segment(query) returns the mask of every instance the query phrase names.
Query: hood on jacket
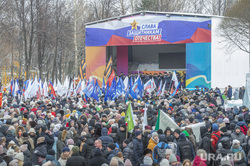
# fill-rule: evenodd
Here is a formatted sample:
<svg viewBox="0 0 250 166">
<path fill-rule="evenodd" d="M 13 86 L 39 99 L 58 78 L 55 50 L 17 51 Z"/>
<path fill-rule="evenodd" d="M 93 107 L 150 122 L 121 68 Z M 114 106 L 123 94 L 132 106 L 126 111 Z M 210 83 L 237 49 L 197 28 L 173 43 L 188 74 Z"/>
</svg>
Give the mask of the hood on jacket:
<svg viewBox="0 0 250 166">
<path fill-rule="evenodd" d="M 95 150 L 94 157 L 101 156 L 102 156 L 102 153 L 100 149 L 98 148 L 96 149 Z"/>
<path fill-rule="evenodd" d="M 215 123 L 213 123 L 212 126 L 212 131 L 215 131 L 219 130 L 219 126 Z"/>
<path fill-rule="evenodd" d="M 186 135 L 184 133 L 180 133 L 180 137 L 179 140 L 186 140 Z"/>
<path fill-rule="evenodd" d="M 226 137 L 225 137 L 221 139 L 222 148 L 229 149 L 230 149 L 231 145 L 230 147 L 230 139 Z"/>
<path fill-rule="evenodd" d="M 108 136 L 108 130 L 105 126 L 104 128 L 102 128 L 101 132 L 101 136 Z"/>
<path fill-rule="evenodd" d="M 23 130 L 21 131 L 24 132 L 26 131 L 24 127 L 22 126 L 18 126 L 15 131 L 16 136 L 18 136 L 18 135 L 19 130 Z"/>
<path fill-rule="evenodd" d="M 159 137 L 159 142 L 165 142 L 166 140 L 166 138 L 164 134 L 160 134 Z"/>
<path fill-rule="evenodd" d="M 203 159 L 199 156 L 195 156 L 193 163 L 193 165 L 197 166 L 201 165 L 202 161 L 203 162 L 205 163 L 206 161 L 207 160 Z"/>
<path fill-rule="evenodd" d="M 197 114 L 195 119 L 198 119 L 200 123 L 201 122 L 204 121 L 202 119 L 202 115 L 201 114 Z"/>
<path fill-rule="evenodd" d="M 242 127 L 243 126 L 247 126 L 245 122 L 243 121 L 239 121 L 239 123 L 238 121 L 236 125 Z"/>
<path fill-rule="evenodd" d="M 0 132 L 4 135 L 6 136 L 7 134 L 8 126 L 4 125 L 0 128 Z"/>
<path fill-rule="evenodd" d="M 164 142 L 160 142 L 156 145 L 160 148 L 162 149 L 164 148 L 165 150 L 168 146 L 168 144 Z M 161 147 L 164 145 L 164 147 L 162 148 Z"/>
<path fill-rule="evenodd" d="M 46 161 L 54 161 L 55 160 L 55 156 L 50 155 L 46 155 Z"/>
<path fill-rule="evenodd" d="M 86 138 L 88 139 L 84 142 L 87 144 L 91 146 L 92 145 L 94 145 L 94 141 L 90 138 Z"/>
<path fill-rule="evenodd" d="M 116 156 L 118 153 L 119 152 L 118 149 L 115 149 L 111 151 L 110 150 L 109 154 L 114 154 Z"/>
<path fill-rule="evenodd" d="M 200 127 L 200 134 L 202 139 L 204 135 L 204 134 L 208 132 L 208 131 L 207 127 L 203 126 Z"/>
</svg>

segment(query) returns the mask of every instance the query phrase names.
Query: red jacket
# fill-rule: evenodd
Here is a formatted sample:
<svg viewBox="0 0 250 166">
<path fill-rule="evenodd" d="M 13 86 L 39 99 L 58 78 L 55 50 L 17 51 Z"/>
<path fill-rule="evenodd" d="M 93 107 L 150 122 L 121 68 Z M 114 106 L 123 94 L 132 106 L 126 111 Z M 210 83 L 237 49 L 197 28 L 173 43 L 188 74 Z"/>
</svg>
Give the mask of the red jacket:
<svg viewBox="0 0 250 166">
<path fill-rule="evenodd" d="M 195 156 L 193 163 L 193 165 L 191 166 L 207 166 L 207 165 L 206 162 L 205 164 L 206 160 L 199 157 L 200 156 Z"/>
<path fill-rule="evenodd" d="M 211 144 L 215 152 L 216 150 L 216 145 L 218 141 L 221 136 L 220 131 L 216 130 L 218 131 L 214 131 L 211 135 L 211 137 L 212 141 Z"/>
</svg>

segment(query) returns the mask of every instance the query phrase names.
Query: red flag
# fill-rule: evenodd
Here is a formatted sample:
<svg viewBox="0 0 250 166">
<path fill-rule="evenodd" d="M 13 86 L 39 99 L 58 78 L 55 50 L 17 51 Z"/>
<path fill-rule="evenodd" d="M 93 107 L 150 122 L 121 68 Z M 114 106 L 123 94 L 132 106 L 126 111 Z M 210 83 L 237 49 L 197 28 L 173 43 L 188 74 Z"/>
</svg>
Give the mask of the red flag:
<svg viewBox="0 0 250 166">
<path fill-rule="evenodd" d="M 173 91 L 173 86 L 172 84 L 170 94 L 173 94 L 174 90 Z"/>
<path fill-rule="evenodd" d="M 113 70 L 107 82 L 107 85 L 109 82 L 109 88 L 111 86 L 112 82 L 115 77 L 115 73 L 114 70 Z"/>
<path fill-rule="evenodd" d="M 2 93 L 0 93 L 0 107 L 2 107 Z"/>
<path fill-rule="evenodd" d="M 56 95 L 55 91 L 51 82 L 50 81 L 49 88 L 51 90 L 50 95 L 51 93 L 52 97 L 56 97 Z"/>
</svg>

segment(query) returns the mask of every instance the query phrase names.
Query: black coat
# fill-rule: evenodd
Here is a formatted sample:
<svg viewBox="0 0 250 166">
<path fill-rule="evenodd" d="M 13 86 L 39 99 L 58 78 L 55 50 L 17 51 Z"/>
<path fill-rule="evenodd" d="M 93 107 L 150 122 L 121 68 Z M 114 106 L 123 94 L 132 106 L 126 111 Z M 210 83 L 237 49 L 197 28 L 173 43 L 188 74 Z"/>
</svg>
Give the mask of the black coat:
<svg viewBox="0 0 250 166">
<path fill-rule="evenodd" d="M 88 163 L 91 158 L 91 152 L 94 147 L 94 142 L 91 138 L 87 138 L 87 139 L 84 144 L 82 149 L 81 156 L 83 156 L 86 160 L 87 165 Z"/>
<path fill-rule="evenodd" d="M 195 153 L 192 143 L 186 139 L 186 137 L 184 133 L 181 133 L 179 139 L 178 143 L 177 144 L 177 154 L 180 158 L 180 159 L 182 163 L 185 159 L 189 159 L 190 161 L 194 161 L 193 160 L 195 156 Z"/>
<path fill-rule="evenodd" d="M 8 134 L 6 136 L 6 148 L 8 146 L 10 141 L 12 140 L 19 146 L 18 142 L 14 136 L 9 132 L 11 131 L 8 131 Z"/>
<path fill-rule="evenodd" d="M 47 146 L 45 142 L 37 144 L 37 146 L 34 151 L 32 158 L 32 161 L 34 165 L 39 165 L 38 162 L 38 157 L 41 156 L 39 157 L 43 157 L 45 158 L 47 154 Z"/>
<path fill-rule="evenodd" d="M 121 148 L 123 143 L 123 142 L 126 138 L 126 130 L 123 131 L 119 130 L 118 131 L 116 136 L 117 142 L 118 143 Z"/>
<path fill-rule="evenodd" d="M 103 147 L 102 147 L 101 151 L 102 157 L 107 158 L 108 154 L 108 150 Z M 91 154 L 91 158 L 94 158 L 95 154 L 95 152 L 96 148 L 94 148 L 93 150 L 92 148 Z"/>
<path fill-rule="evenodd" d="M 102 145 L 105 147 L 107 147 L 109 143 L 113 143 L 114 142 L 112 138 L 109 136 L 108 137 L 108 132 L 107 128 L 103 127 L 105 128 L 102 128 L 101 133 L 102 136 L 98 138 L 101 140 L 102 140 Z"/>
<path fill-rule="evenodd" d="M 128 144 L 123 150 L 123 155 L 124 161 L 127 159 L 129 159 L 131 162 L 133 158 L 134 153 L 133 155 L 133 146 L 132 142 Z"/>
<path fill-rule="evenodd" d="M 71 157 L 67 159 L 66 166 L 87 166 L 85 158 L 79 155 L 79 153 L 75 153 L 77 154 L 72 154 L 72 156 Z"/>
<path fill-rule="evenodd" d="M 109 164 L 107 160 L 103 157 L 102 156 L 102 151 L 100 149 L 96 149 L 95 151 L 94 158 L 90 160 L 89 165 L 90 166 L 102 166 L 102 164 L 107 163 L 105 164 Z"/>
<path fill-rule="evenodd" d="M 45 137 L 45 140 L 47 144 L 47 151 L 51 149 L 52 149 L 54 142 L 54 140 L 53 135 L 50 135 L 46 133 L 42 132 L 40 135 L 40 137 Z"/>
<path fill-rule="evenodd" d="M 143 150 L 144 152 L 143 147 L 142 140 L 137 138 L 136 138 L 132 141 L 133 147 L 133 151 L 134 153 L 132 163 L 133 166 L 137 166 L 141 164 L 143 155 Z"/>
<path fill-rule="evenodd" d="M 209 132 L 208 134 L 208 131 L 206 127 L 205 126 L 201 126 L 200 131 L 201 136 L 202 140 L 201 138 L 199 145 L 199 149 L 203 149 L 204 150 L 208 153 L 210 153 L 211 147 L 211 140 L 210 142 L 211 136 Z"/>
<path fill-rule="evenodd" d="M 109 163 L 110 163 L 110 162 L 113 156 L 114 158 L 118 153 L 119 151 L 116 149 L 113 150 L 108 153 L 108 155 L 107 159 Z"/>
</svg>

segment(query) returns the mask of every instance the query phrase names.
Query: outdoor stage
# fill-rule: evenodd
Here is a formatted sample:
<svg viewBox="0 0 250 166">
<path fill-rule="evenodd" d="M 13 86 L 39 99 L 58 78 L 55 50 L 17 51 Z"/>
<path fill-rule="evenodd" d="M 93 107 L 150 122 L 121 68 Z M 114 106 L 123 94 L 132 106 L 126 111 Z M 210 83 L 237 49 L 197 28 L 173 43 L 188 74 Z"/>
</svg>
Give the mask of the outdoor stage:
<svg viewBox="0 0 250 166">
<path fill-rule="evenodd" d="M 133 14 L 86 24 L 86 51 L 87 77 L 92 76 L 96 76 L 101 82 L 103 77 L 105 66 L 111 55 L 113 59 L 113 66 L 119 75 L 122 71 L 125 75 L 131 71 L 158 72 L 178 70 L 179 71 L 186 71 L 186 88 L 194 88 L 195 86 L 211 88 L 218 87 L 223 88 L 229 84 L 234 87 L 245 85 L 245 75 L 248 71 L 249 66 L 248 61 L 249 57 L 244 52 L 239 50 L 230 54 L 226 52 L 221 38 L 218 34 L 218 26 L 222 18 L 213 16 L 189 14 L 173 13 L 147 12 L 140 12 Z"/>
</svg>

